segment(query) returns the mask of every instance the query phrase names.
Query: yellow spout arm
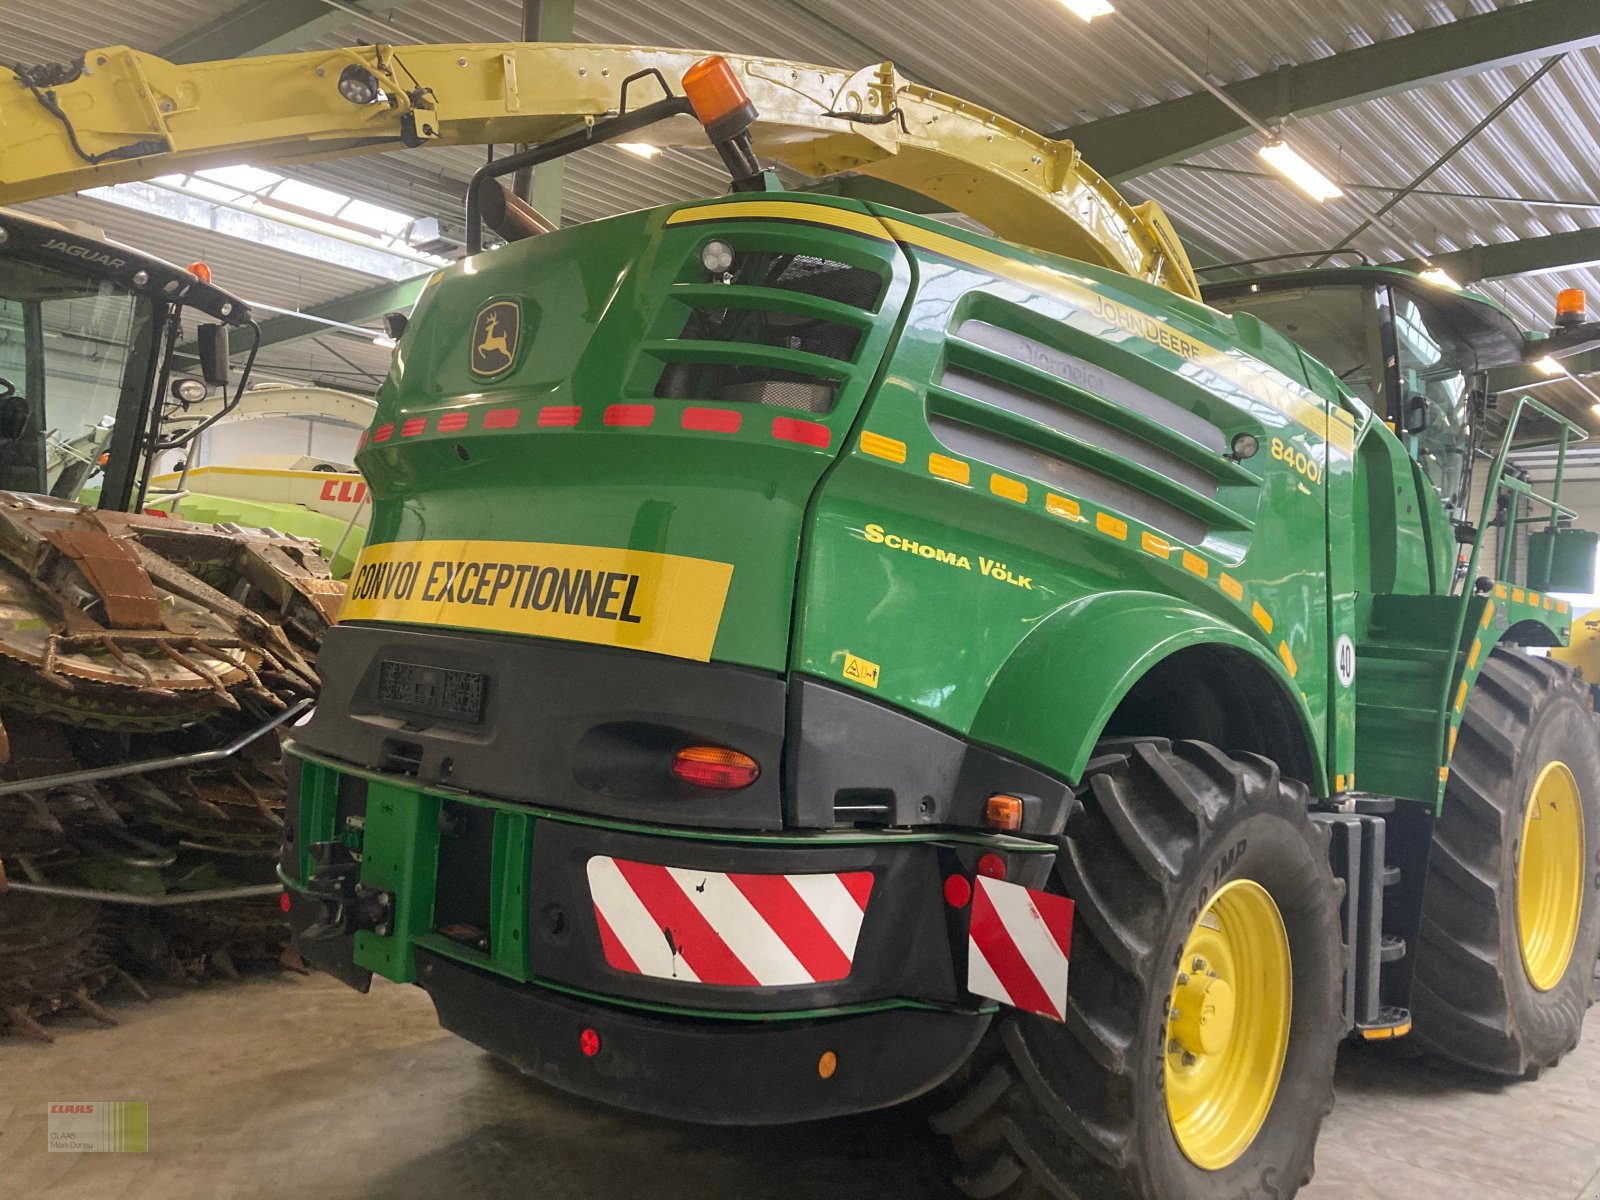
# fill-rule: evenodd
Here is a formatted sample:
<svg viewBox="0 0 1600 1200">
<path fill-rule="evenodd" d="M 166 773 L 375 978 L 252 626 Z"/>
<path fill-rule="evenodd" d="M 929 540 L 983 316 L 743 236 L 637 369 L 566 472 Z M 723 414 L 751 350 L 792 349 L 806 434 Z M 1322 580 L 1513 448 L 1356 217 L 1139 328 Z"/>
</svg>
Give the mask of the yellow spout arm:
<svg viewBox="0 0 1600 1200">
<path fill-rule="evenodd" d="M 0 70 L 0 205 L 240 161 L 277 166 L 408 146 L 538 142 L 617 112 L 624 78 L 654 68 L 678 91 L 684 73 L 703 51 L 584 44 L 508 43 L 360 47 L 180 65 L 120 46 L 90 51 L 72 78 Z M 1199 291 L 1186 255 L 1170 223 L 1153 201 L 1133 207 L 1081 160 L 1071 142 L 1054 141 L 978 106 L 907 82 L 887 63 L 852 72 L 777 60 L 728 56 L 761 116 L 752 131 L 758 153 L 814 178 L 853 171 L 907 187 L 972 218 L 1004 239 L 1123 271 L 1193 299 Z M 691 118 L 676 117 L 629 138 L 666 146 L 705 147 L 705 134 Z M 350 69 L 369 74 L 381 91 L 370 104 L 347 99 L 338 85 Z M 658 82 L 642 77 L 630 88 L 630 109 L 662 98 Z"/>
</svg>

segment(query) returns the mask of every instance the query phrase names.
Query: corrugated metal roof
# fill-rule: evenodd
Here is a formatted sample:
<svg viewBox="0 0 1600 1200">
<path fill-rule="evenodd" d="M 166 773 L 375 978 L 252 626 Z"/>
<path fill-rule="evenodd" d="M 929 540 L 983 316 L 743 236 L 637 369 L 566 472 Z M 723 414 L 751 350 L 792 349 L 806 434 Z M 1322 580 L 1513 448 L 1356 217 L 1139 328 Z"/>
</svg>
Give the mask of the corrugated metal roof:
<svg viewBox="0 0 1600 1200">
<path fill-rule="evenodd" d="M 631 0 L 579 0 L 575 28 L 579 40 L 701 46 L 852 66 L 887 57 L 921 82 L 973 99 L 1041 129 L 1055 128 L 1188 93 L 1193 87 L 1125 27 L 1131 20 L 1218 82 L 1226 83 L 1507 6 L 1484 0 L 1118 0 L 1119 17 L 1084 25 L 1056 0 L 897 0 L 893 7 L 864 0 L 682 0 L 650 6 Z M 1401 188 L 1535 68 L 1523 65 L 1415 90 L 1299 122 L 1289 132 L 1297 147 L 1337 170 L 1350 198 L 1317 207 L 1274 176 L 1261 176 L 1253 138 L 1141 177 L 1126 188 L 1135 198 L 1156 198 L 1185 226 L 1227 257 L 1241 259 L 1318 248 L 1335 242 L 1389 194 L 1349 185 Z M 1463 196 L 1413 195 L 1383 224 L 1357 238 L 1356 247 L 1378 260 L 1594 226 L 1599 209 L 1540 202 L 1592 203 L 1600 192 L 1600 50 L 1572 55 L 1430 180 L 1429 189 Z M 215 8 L 192 0 L 131 0 L 110 10 L 86 0 L 7 0 L 9 28 L 0 30 L 0 59 L 62 57 L 82 45 L 119 39 L 156 49 Z M 723 179 L 714 162 L 676 151 L 645 164 L 609 147 L 570 159 L 565 213 L 576 221 L 720 189 Z M 307 166 L 296 174 L 393 206 L 458 222 L 462 183 L 483 159 L 477 149 L 443 149 L 365 157 Z M 417 0 L 380 15 L 418 41 L 489 41 L 517 37 L 518 5 L 480 0 Z M 1588 286 L 1600 296 L 1600 270 L 1573 269 L 1488 285 L 1521 321 L 1536 328 L 1546 322 L 1550 296 L 1559 286 Z M 317 43 L 332 46 L 379 35 L 354 17 Z"/>
<path fill-rule="evenodd" d="M 34 64 L 76 61 L 86 49 L 125 44 L 139 50 L 155 50 L 215 18 L 220 11 L 232 6 L 207 0 L 116 0 L 115 4 L 77 0 L 53 3 L 48 0 L 5 0 L 0 27 L 0 62 Z"/>
</svg>

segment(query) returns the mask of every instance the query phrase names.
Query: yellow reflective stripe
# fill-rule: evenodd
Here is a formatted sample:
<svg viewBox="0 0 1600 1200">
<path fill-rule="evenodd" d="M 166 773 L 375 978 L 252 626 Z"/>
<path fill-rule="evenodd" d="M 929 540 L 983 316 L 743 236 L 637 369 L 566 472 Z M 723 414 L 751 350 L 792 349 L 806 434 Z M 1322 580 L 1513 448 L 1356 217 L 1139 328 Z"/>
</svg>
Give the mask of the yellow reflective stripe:
<svg viewBox="0 0 1600 1200">
<path fill-rule="evenodd" d="M 1268 635 L 1272 632 L 1274 621 L 1258 601 L 1253 603 L 1251 612 L 1253 617 Z"/>
<path fill-rule="evenodd" d="M 996 474 L 991 474 L 989 487 L 992 493 L 1003 498 L 1019 503 L 1026 503 L 1028 495 L 1028 489 L 1024 483 Z"/>
<path fill-rule="evenodd" d="M 1172 544 L 1160 537 L 1150 532 L 1141 532 L 1141 547 L 1146 552 L 1164 559 L 1169 557 L 1173 549 Z"/>
<path fill-rule="evenodd" d="M 1076 500 L 1050 493 L 1046 496 L 1046 510 L 1052 514 L 1072 521 L 1082 521 L 1080 504 Z"/>
<path fill-rule="evenodd" d="M 680 209 L 669 215 L 665 223 L 669 226 L 685 224 L 747 219 L 784 220 L 835 227 L 886 241 L 893 240 L 883 222 L 869 215 L 815 203 L 791 201 L 755 200 L 740 202 L 717 202 Z"/>
<path fill-rule="evenodd" d="M 860 438 L 860 447 L 863 453 L 898 463 L 906 462 L 907 448 L 904 442 L 868 431 L 863 431 Z"/>
<path fill-rule="evenodd" d="M 1185 550 L 1182 557 L 1182 564 L 1184 568 L 1193 574 L 1203 579 L 1208 578 L 1209 574 L 1209 564 L 1201 557 Z"/>
<path fill-rule="evenodd" d="M 1243 584 L 1224 572 L 1219 579 L 1219 586 L 1225 593 L 1236 602 L 1242 602 L 1244 592 Z"/>
<path fill-rule="evenodd" d="M 957 483 L 968 484 L 970 480 L 970 467 L 968 463 L 936 453 L 930 453 L 928 460 L 928 468 L 931 474 Z"/>
<path fill-rule="evenodd" d="M 1286 641 L 1280 641 L 1278 649 L 1279 655 L 1292 677 L 1297 676 L 1297 664 Z"/>
<path fill-rule="evenodd" d="M 1104 512 L 1096 513 L 1096 526 L 1100 531 L 1120 540 L 1125 540 L 1128 533 L 1128 527 L 1127 523 Z"/>
<path fill-rule="evenodd" d="M 1481 639 L 1475 639 L 1470 649 L 1468 664 L 1469 669 L 1475 669 L 1479 655 L 1481 651 Z"/>
</svg>

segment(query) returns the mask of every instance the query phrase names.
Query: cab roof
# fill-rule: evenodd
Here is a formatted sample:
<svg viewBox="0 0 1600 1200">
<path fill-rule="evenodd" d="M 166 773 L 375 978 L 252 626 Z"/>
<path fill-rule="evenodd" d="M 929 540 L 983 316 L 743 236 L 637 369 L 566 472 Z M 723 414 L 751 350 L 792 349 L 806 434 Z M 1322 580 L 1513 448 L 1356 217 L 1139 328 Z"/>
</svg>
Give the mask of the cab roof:
<svg viewBox="0 0 1600 1200">
<path fill-rule="evenodd" d="M 1530 339 L 1504 308 L 1483 293 L 1428 281 L 1412 271 L 1390 266 L 1365 265 L 1361 266 L 1312 269 L 1230 279 L 1204 286 L 1203 297 L 1208 302 L 1262 292 L 1342 286 L 1386 286 L 1402 292 L 1419 304 L 1442 317 L 1462 340 L 1471 346 L 1483 368 L 1524 363 Z"/>
<path fill-rule="evenodd" d="M 173 264 L 74 227 L 22 213 L 14 209 L 0 208 L 0 255 L 17 257 L 87 277 L 107 280 L 130 291 L 194 308 L 220 321 L 237 326 L 247 324 L 252 317 L 248 305 L 238 297 Z"/>
</svg>

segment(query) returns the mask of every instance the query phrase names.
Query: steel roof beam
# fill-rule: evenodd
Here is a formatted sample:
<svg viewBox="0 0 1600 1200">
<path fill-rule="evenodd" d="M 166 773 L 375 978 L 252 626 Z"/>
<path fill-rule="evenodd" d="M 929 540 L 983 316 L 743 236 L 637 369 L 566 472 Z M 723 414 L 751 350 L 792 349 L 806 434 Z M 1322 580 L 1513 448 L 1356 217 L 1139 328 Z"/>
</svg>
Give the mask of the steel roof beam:
<svg viewBox="0 0 1600 1200">
<path fill-rule="evenodd" d="M 408 312 L 419 297 L 429 276 L 425 274 L 411 279 L 382 285 L 308 307 L 302 310 L 309 317 L 355 325 L 378 320 L 387 312 L 396 311 Z M 261 349 L 326 332 L 327 326 L 318 321 L 302 319 L 298 316 L 280 315 L 261 322 Z M 236 340 L 242 349 L 246 341 L 241 334 Z"/>
<path fill-rule="evenodd" d="M 157 51 L 166 60 L 178 63 L 193 63 L 256 55 L 282 53 L 304 48 L 313 40 L 358 21 L 364 41 L 376 40 L 388 26 L 385 19 L 416 0 L 386 0 L 382 14 L 365 9 L 359 0 L 274 0 L 248 0 Z"/>
<path fill-rule="evenodd" d="M 1600 44 L 1600 5 L 1591 0 L 1530 0 L 1524 3 L 1240 81 L 1223 89 L 1236 103 L 1269 124 L 1291 118 L 1302 118 L 1435 83 Z M 1051 136 L 1074 140 L 1085 160 L 1114 183 L 1145 173 L 1242 138 L 1252 130 L 1248 122 L 1210 95 L 1202 92 L 1055 131 Z"/>
<path fill-rule="evenodd" d="M 1560 376 L 1550 377 L 1531 365 L 1502 367 L 1490 372 L 1490 391 L 1499 393 L 1529 388 L 1559 385 L 1569 382 Z M 1560 360 L 1567 373 L 1579 379 L 1585 379 L 1600 373 L 1600 350 L 1591 350 L 1566 357 Z"/>
<path fill-rule="evenodd" d="M 1389 264 L 1416 271 L 1437 267 L 1462 283 L 1481 280 L 1552 272 L 1600 264 L 1600 229 L 1581 229 L 1440 253 Z"/>
</svg>

